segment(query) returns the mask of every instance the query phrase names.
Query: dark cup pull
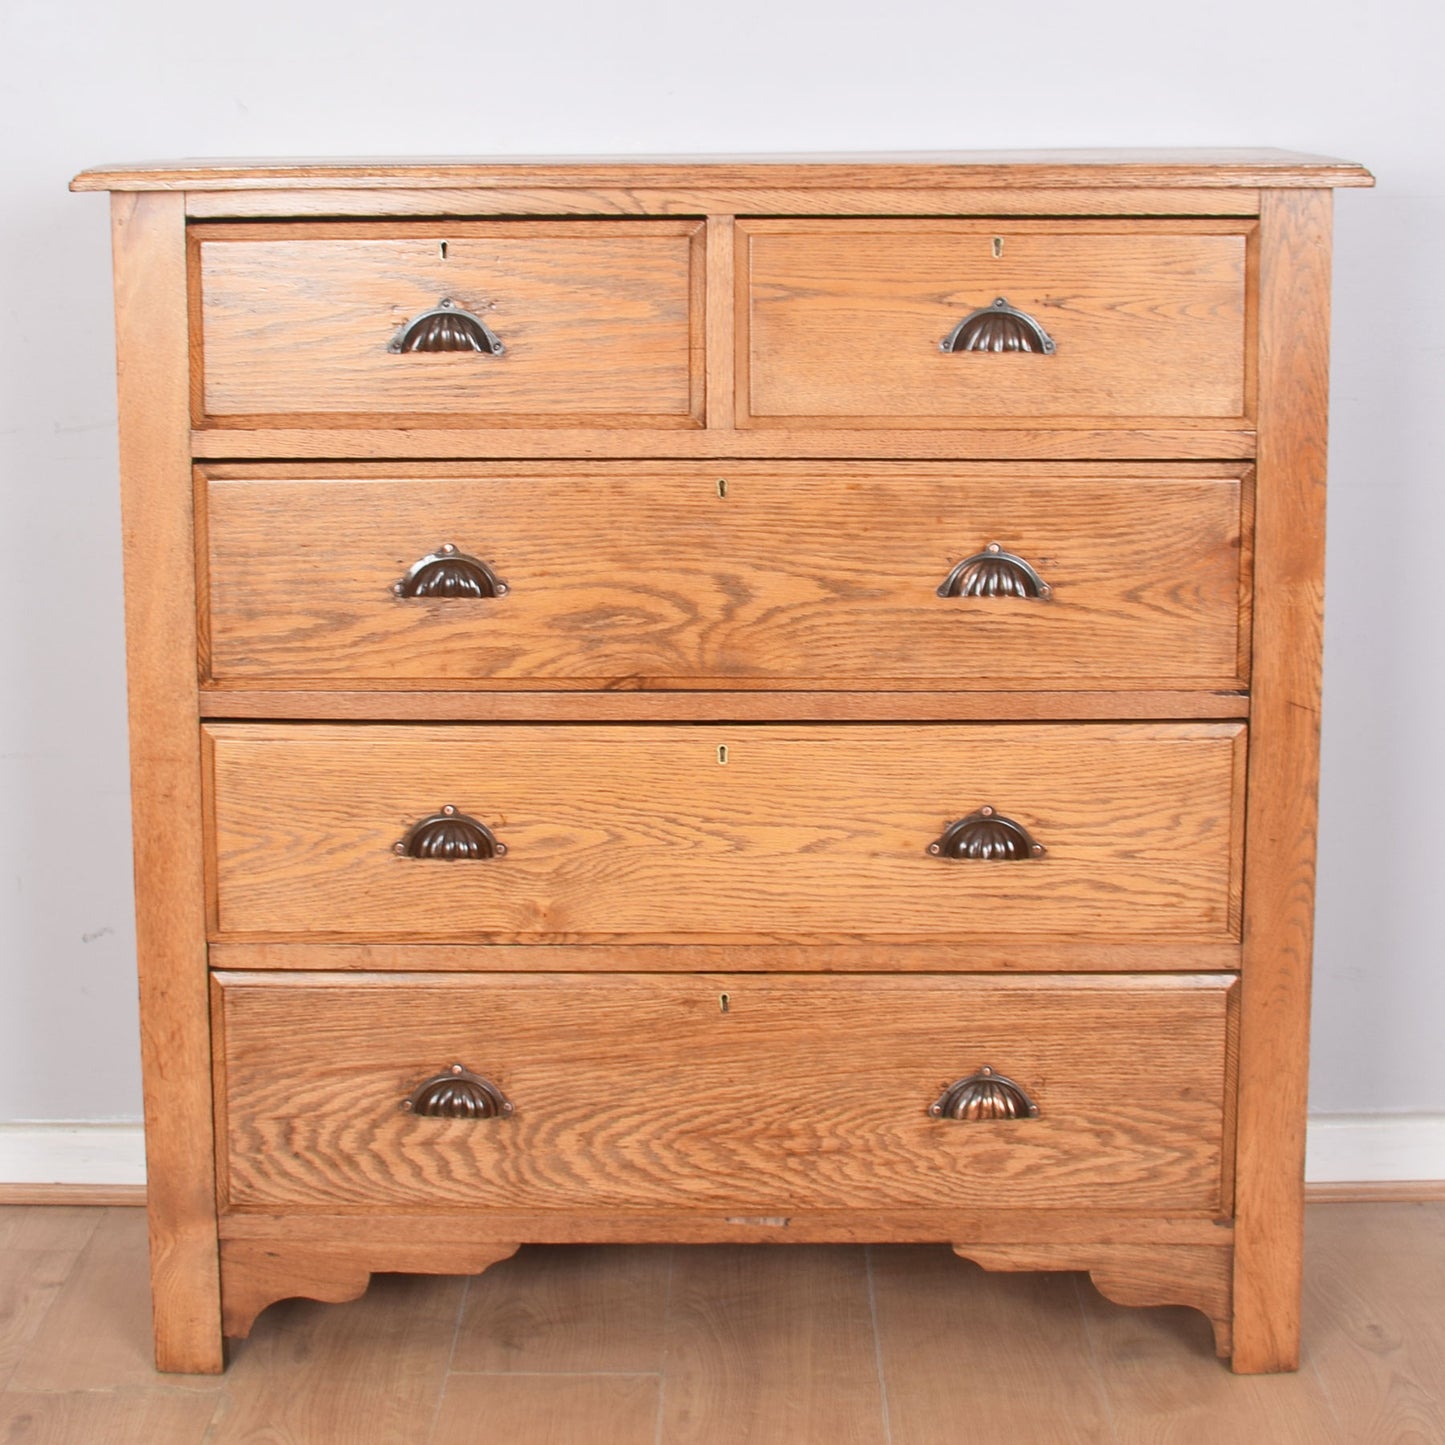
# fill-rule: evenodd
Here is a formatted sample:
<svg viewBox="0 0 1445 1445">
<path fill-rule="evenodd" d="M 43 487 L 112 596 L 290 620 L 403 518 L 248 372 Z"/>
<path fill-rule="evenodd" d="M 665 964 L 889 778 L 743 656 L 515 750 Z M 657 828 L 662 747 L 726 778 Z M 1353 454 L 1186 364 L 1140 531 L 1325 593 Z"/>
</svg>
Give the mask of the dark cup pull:
<svg viewBox="0 0 1445 1445">
<path fill-rule="evenodd" d="M 505 350 L 504 344 L 479 316 L 458 306 L 449 298 L 443 298 L 436 306 L 416 316 L 394 336 L 387 349 L 392 353 L 469 351 L 501 356 Z"/>
<path fill-rule="evenodd" d="M 934 1118 L 967 1121 L 980 1121 L 1034 1118 L 1039 1116 L 1039 1109 L 1021 1086 L 1012 1080 L 997 1074 L 986 1064 L 974 1074 L 948 1085 L 939 1099 L 929 1106 L 928 1113 Z"/>
<path fill-rule="evenodd" d="M 418 1084 L 400 1104 L 401 1111 L 421 1117 L 472 1119 L 503 1117 L 513 1115 L 514 1107 L 494 1082 L 465 1069 L 460 1063 L 451 1065 L 449 1070 L 431 1077 Z"/>
<path fill-rule="evenodd" d="M 435 552 L 420 558 L 391 589 L 396 596 L 405 599 L 423 597 L 452 598 L 488 598 L 505 596 L 509 590 L 508 584 L 499 578 L 488 564 L 477 558 L 461 552 L 451 543 L 443 543 Z"/>
<path fill-rule="evenodd" d="M 1037 321 L 1026 313 L 1011 306 L 1004 297 L 998 297 L 992 305 L 975 310 L 958 323 L 938 345 L 944 353 L 971 352 L 1023 352 L 1053 355 L 1057 345 Z"/>
<path fill-rule="evenodd" d="M 1026 560 L 1003 549 L 1000 543 L 992 542 L 983 550 L 958 562 L 936 590 L 940 598 L 1012 596 L 1048 600 L 1052 597 L 1052 588 Z"/>
<path fill-rule="evenodd" d="M 435 813 L 415 822 L 402 839 L 393 845 L 393 851 L 403 857 L 449 861 L 481 860 L 504 857 L 508 847 L 498 840 L 486 825 L 460 812 L 449 804 Z"/>
<path fill-rule="evenodd" d="M 952 823 L 938 839 L 928 845 L 929 855 L 954 860 L 983 860 L 1006 861 L 1025 860 L 1045 856 L 1046 848 L 1034 840 L 1023 826 L 1011 819 L 999 814 L 990 806 L 984 806 L 973 813 Z"/>
</svg>

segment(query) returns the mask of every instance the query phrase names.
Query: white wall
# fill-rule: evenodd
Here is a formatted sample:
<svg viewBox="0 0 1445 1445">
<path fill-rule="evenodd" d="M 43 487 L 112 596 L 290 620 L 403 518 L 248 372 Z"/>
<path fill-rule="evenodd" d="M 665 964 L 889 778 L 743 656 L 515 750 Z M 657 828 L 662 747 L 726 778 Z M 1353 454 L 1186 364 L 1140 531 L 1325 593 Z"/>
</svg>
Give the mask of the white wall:
<svg viewBox="0 0 1445 1445">
<path fill-rule="evenodd" d="M 106 199 L 65 193 L 70 174 L 88 164 L 178 156 L 753 152 L 1091 145 L 1277 145 L 1361 159 L 1378 173 L 1379 189 L 1338 195 L 1332 500 L 1314 1108 L 1331 1113 L 1445 1113 L 1445 924 L 1435 881 L 1445 876 L 1440 583 L 1445 525 L 1445 103 L 1439 77 L 1445 10 L 1432 0 L 1217 0 L 1187 8 L 1134 0 L 1016 5 L 938 0 L 772 0 L 715 7 L 646 0 L 570 0 L 550 5 L 337 3 L 5 0 L 0 12 L 0 146 L 5 154 L 0 222 L 0 1120 L 125 1119 L 138 1114 Z"/>
</svg>

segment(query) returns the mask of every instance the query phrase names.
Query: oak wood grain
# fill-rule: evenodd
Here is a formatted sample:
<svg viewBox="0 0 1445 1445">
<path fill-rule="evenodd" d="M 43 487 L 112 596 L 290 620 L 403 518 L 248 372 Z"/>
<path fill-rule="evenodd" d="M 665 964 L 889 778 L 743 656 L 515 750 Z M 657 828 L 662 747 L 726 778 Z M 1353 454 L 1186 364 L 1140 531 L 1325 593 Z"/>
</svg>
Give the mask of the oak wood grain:
<svg viewBox="0 0 1445 1445">
<path fill-rule="evenodd" d="M 806 418 L 880 428 L 973 424 L 975 418 L 1090 418 L 1091 427 L 1118 417 L 1247 418 L 1253 412 L 1245 373 L 1246 259 L 1252 228 L 1249 222 L 820 220 L 744 220 L 738 223 L 739 424 Z M 941 353 L 939 344 L 958 322 L 1001 297 L 1039 322 L 1058 346 L 1053 354 Z"/>
<path fill-rule="evenodd" d="M 1322 628 L 1331 197 L 1328 191 L 1271 194 L 1265 198 L 1261 224 L 1260 372 L 1261 398 L 1255 564 L 1254 677 L 1249 778 L 1238 1108 L 1235 1370 L 1246 1373 L 1293 1369 L 1298 1362 L 1310 978 L 1313 927 Z"/>
<path fill-rule="evenodd" d="M 564 465 L 515 472 L 503 465 L 445 481 L 367 471 L 349 479 L 212 477 L 206 491 L 209 664 L 214 680 L 464 681 L 484 690 L 509 686 L 752 685 L 835 687 L 844 678 L 905 687 L 1239 689 L 1240 596 L 1249 590 L 1241 565 L 1242 483 L 1230 474 L 1205 477 L 1123 468 L 1104 478 L 1060 472 L 1037 477 L 984 467 L 890 470 L 845 464 L 816 468 L 740 464 L 721 476 L 693 465 L 658 475 Z M 998 540 L 1047 579 L 1050 598 L 940 598 L 936 591 L 955 564 Z M 397 598 L 396 579 L 444 543 L 482 560 L 507 583 L 504 598 Z"/>
<path fill-rule="evenodd" d="M 113 197 L 122 525 L 125 566 L 132 812 L 156 1355 L 160 1369 L 213 1372 L 222 1368 L 213 1179 L 194 1164 L 211 1156 L 210 1045 L 207 1023 L 204 880 L 196 669 L 197 641 L 188 421 L 188 369 L 184 214 L 179 194 Z"/>
<path fill-rule="evenodd" d="M 1144 932 L 1219 943 L 1237 937 L 1237 758 L 1245 737 L 1239 724 L 872 726 L 863 734 L 847 727 L 237 725 L 211 724 L 217 933 L 509 942 L 964 938 L 979 935 L 1118 937 Z M 988 804 L 1025 827 L 1048 852 L 1013 863 L 932 858 L 926 850 L 950 822 Z M 506 857 L 459 863 L 401 857 L 393 849 L 411 825 L 447 804 L 479 819 L 507 846 Z"/>
<path fill-rule="evenodd" d="M 954 1251 L 990 1270 L 1087 1270 L 1098 1292 L 1114 1303 L 1135 1307 L 1182 1304 L 1201 1311 L 1210 1320 L 1217 1356 L 1228 1359 L 1231 1349 L 1231 1287 L 1232 1255 L 1228 1247 L 1173 1245 L 1029 1243 L 1000 1246 L 955 1242 Z"/>
<path fill-rule="evenodd" d="M 805 188 L 696 185 L 689 187 L 512 187 L 361 190 L 338 188 L 208 191 L 187 191 L 187 216 L 193 219 L 412 216 L 473 218 L 491 216 L 707 216 L 819 214 L 819 194 Z M 1020 186 L 1012 188 L 830 188 L 826 207 L 831 215 L 1051 216 L 1189 216 L 1256 215 L 1260 204 L 1257 188 L 1096 188 L 1067 190 Z"/>
<path fill-rule="evenodd" d="M 932 943 L 668 944 L 476 944 L 317 942 L 216 942 L 210 946 L 211 963 L 218 968 L 329 971 L 381 970 L 562 972 L 621 971 L 669 973 L 698 971 L 886 973 L 891 972 L 1237 972 L 1241 950 L 1237 943 L 1182 943 L 1162 935 L 1145 941 L 1108 939 L 1085 943 L 1069 935 L 1050 940 L 971 940 L 966 951 L 950 940 Z"/>
<path fill-rule="evenodd" d="M 841 429 L 836 426 L 723 431 L 569 427 L 563 439 L 554 430 L 508 426 L 481 430 L 469 425 L 379 425 L 373 417 L 302 418 L 304 425 L 285 425 L 286 418 L 244 425 L 212 424 L 193 431 L 191 445 L 196 458 L 234 459 L 427 458 L 620 458 L 832 458 L 1002 460 L 1011 459 L 1204 461 L 1253 457 L 1254 423 L 1190 427 L 1174 420 L 1135 419 L 1129 426 L 1103 430 L 1085 421 L 1046 418 L 1034 425 L 998 425 L 981 418 L 962 430 L 917 430 Z"/>
<path fill-rule="evenodd" d="M 1124 713 L 1137 720 L 1246 719 L 1249 712 L 1249 695 L 1239 692 L 1139 691 L 907 691 L 901 694 L 884 691 L 681 688 L 666 691 L 557 689 L 469 690 L 455 685 L 445 691 L 393 685 L 361 692 L 315 683 L 304 689 L 213 685 L 202 690 L 198 708 L 203 719 L 289 719 L 392 721 L 400 714 L 436 722 L 856 722 L 1069 721 L 1114 720 Z"/>
<path fill-rule="evenodd" d="M 228 1208 L 288 1209 L 435 1205 L 587 1211 L 708 1208 L 771 1219 L 797 1209 L 953 1206 L 1146 1209 L 1218 1213 L 1227 977 L 1043 980 L 620 976 L 601 980 L 562 976 L 354 976 L 341 985 L 275 988 L 265 976 L 222 976 L 217 984 L 224 1037 Z M 416 1083 L 456 1061 L 496 1082 L 516 1108 L 512 1117 L 476 1120 L 416 1118 L 398 1107 Z M 933 1120 L 926 1111 L 945 1083 L 987 1064 L 1024 1085 L 1041 1111 L 1036 1119 L 966 1123 Z"/>
<path fill-rule="evenodd" d="M 928 190 L 938 187 L 1037 188 L 1260 186 L 1283 187 L 1370 186 L 1374 178 L 1358 163 L 1277 148 L 1074 148 L 1060 149 L 646 157 L 482 157 L 474 158 L 236 159 L 97 166 L 83 172 L 70 182 L 73 190 L 170 189 L 189 191 L 335 187 L 366 190 L 543 185 L 569 189 L 674 187 L 695 185 L 774 186 L 826 191 L 841 187 L 899 187 Z"/>
<path fill-rule="evenodd" d="M 401 414 L 496 424 L 525 420 L 701 425 L 704 227 L 696 221 L 637 222 L 312 223 L 300 226 L 194 226 L 191 234 L 192 266 L 198 281 L 203 375 L 197 422 L 210 417 Z M 391 354 L 387 346 L 408 322 L 444 298 L 482 317 L 506 347 L 500 356 L 469 352 Z"/>
<path fill-rule="evenodd" d="M 935 1243 L 963 1237 L 974 1243 L 1017 1245 L 1020 1236 L 1054 1243 L 1196 1245 L 1222 1249 L 1233 1240 L 1229 1219 L 1195 1213 L 1144 1214 L 1105 1208 L 1063 1212 L 1050 1208 L 806 1209 L 784 1216 L 728 1214 L 726 1205 L 708 1209 L 691 1205 L 604 1215 L 555 1210 L 488 1209 L 485 1222 L 502 1237 L 538 1244 L 588 1245 L 601 1244 L 729 1243 L 770 1244 L 866 1243 L 882 1238 L 903 1242 Z M 339 1206 L 333 1209 L 235 1208 L 220 1217 L 222 1240 L 314 1242 L 325 1246 L 342 1236 L 364 1256 L 364 1248 L 410 1243 L 422 1236 L 434 1244 L 476 1244 L 477 1218 L 463 1206 L 424 1206 L 373 1211 Z"/>
<path fill-rule="evenodd" d="M 261 1310 L 281 1299 L 302 1298 L 338 1303 L 354 1300 L 366 1292 L 373 1272 L 462 1275 L 478 1273 L 515 1253 L 517 1244 L 504 1242 L 438 1244 L 424 1239 L 370 1246 L 364 1253 L 348 1242 L 328 1245 L 283 1238 L 267 1239 L 224 1239 L 221 1248 L 223 1322 L 226 1336 L 246 1338 Z"/>
</svg>

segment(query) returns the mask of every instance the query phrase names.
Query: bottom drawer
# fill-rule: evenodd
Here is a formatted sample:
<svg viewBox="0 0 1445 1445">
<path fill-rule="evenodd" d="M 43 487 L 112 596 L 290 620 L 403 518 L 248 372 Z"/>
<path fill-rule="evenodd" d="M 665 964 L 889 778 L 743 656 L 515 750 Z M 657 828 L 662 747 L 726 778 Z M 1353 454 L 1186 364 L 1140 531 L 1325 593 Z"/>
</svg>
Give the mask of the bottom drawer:
<svg viewBox="0 0 1445 1445">
<path fill-rule="evenodd" d="M 453 1206 L 598 1212 L 722 1207 L 763 1214 L 822 1209 L 993 1207 L 1141 1209 L 1227 1214 L 1223 1182 L 1233 983 L 1229 976 L 893 977 L 630 975 L 218 975 L 214 979 L 222 1202 L 230 1209 Z M 980 1076 L 949 1097 L 944 1118 L 930 1112 L 950 1084 Z M 477 1105 L 470 1118 L 427 1112 Z"/>
</svg>

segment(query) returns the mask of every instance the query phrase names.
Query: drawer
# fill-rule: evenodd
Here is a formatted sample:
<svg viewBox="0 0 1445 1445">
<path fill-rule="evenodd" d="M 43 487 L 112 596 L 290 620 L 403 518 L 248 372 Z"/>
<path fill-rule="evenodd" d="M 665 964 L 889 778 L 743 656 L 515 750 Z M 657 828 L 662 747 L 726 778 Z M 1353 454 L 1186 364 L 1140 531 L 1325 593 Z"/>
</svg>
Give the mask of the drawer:
<svg viewBox="0 0 1445 1445">
<path fill-rule="evenodd" d="M 1022 466 L 751 463 L 716 470 L 684 465 L 456 467 L 400 474 L 397 469 L 210 468 L 205 479 L 205 580 L 209 590 L 209 676 L 220 683 L 325 682 L 390 686 L 398 680 L 491 687 L 838 687 L 844 683 L 944 689 L 1239 688 L 1244 685 L 1250 473 L 1240 466 Z"/>
<path fill-rule="evenodd" d="M 811 1209 L 1039 1208 L 1227 1212 L 1222 1170 L 1234 982 L 1229 976 L 966 979 L 534 975 L 377 977 L 224 973 L 213 978 L 223 1208 L 294 1211 L 434 1206 L 592 1211 L 698 1207 L 770 1216 Z M 932 1117 L 952 1084 L 945 1112 L 982 1117 Z"/>
<path fill-rule="evenodd" d="M 789 220 L 749 220 L 738 227 L 739 412 L 757 423 L 844 422 L 876 428 L 972 426 L 992 420 L 1128 425 L 1151 419 L 1246 419 L 1252 412 L 1248 264 L 1253 222 Z M 1032 350 L 965 350 L 971 339 L 976 346 L 1031 346 Z"/>
<path fill-rule="evenodd" d="M 1244 728 L 1234 723 L 991 725 L 298 725 L 234 723 L 207 726 L 215 937 L 429 939 L 478 942 L 581 941 L 953 940 L 975 935 L 1065 939 L 1116 936 L 1221 942 L 1237 940 Z"/>
<path fill-rule="evenodd" d="M 617 222 L 304 223 L 289 225 L 201 225 L 191 230 L 194 326 L 201 360 L 192 402 L 200 425 L 401 425 L 594 424 L 699 425 L 702 405 L 703 223 L 657 220 Z"/>
</svg>

